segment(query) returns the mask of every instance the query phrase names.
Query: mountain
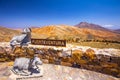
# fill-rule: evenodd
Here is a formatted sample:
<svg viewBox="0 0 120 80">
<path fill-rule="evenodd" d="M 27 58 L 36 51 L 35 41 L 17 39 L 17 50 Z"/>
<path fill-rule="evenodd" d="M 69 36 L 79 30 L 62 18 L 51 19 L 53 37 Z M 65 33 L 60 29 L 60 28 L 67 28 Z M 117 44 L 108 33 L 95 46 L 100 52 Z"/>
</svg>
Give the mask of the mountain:
<svg viewBox="0 0 120 80">
<path fill-rule="evenodd" d="M 105 29 L 99 26 L 97 28 L 97 24 L 96 26 L 89 26 L 85 28 L 72 26 L 64 25 L 51 25 L 42 27 L 36 28 L 32 28 L 32 33 L 33 31 L 34 35 L 36 35 L 39 37 L 31 36 L 34 38 L 40 38 L 44 39 L 42 38 L 47 39 L 45 38 L 50 39 L 66 39 L 67 41 L 71 41 L 86 40 L 92 39 L 97 40 L 104 40 L 119 41 L 120 39 L 120 34 L 113 32 L 107 29 Z M 93 23 L 92 25 L 94 25 Z"/>
<path fill-rule="evenodd" d="M 80 29 L 73 26 L 61 25 L 48 25 L 50 26 L 46 26 L 38 28 L 32 28 L 32 32 L 35 34 L 39 35 L 39 38 L 43 38 L 47 39 L 45 38 L 52 39 L 65 39 L 71 37 L 71 38 L 75 36 L 79 36 L 77 37 L 81 36 L 77 34 L 79 34 L 84 35 L 78 30 Z M 34 37 L 36 36 L 31 36 Z"/>
<path fill-rule="evenodd" d="M 52 25 L 40 27 L 31 27 L 32 31 L 32 38 L 48 39 L 56 39 L 60 40 L 58 39 L 67 40 L 69 42 L 76 42 L 86 40 L 105 40 L 116 41 L 120 41 L 120 34 L 112 31 L 108 29 L 107 29 L 95 24 L 91 24 L 84 22 L 83 22 L 79 24 L 79 27 L 66 25 Z M 15 30 L 3 27 L 0 27 L 0 41 L 10 41 L 10 40 L 13 36 L 17 35 L 22 31 L 18 30 Z"/>
<path fill-rule="evenodd" d="M 81 22 L 78 24 L 74 26 L 79 28 L 82 29 L 83 29 L 87 31 L 92 35 L 100 37 L 106 40 L 116 40 L 118 39 L 119 40 L 118 36 L 119 38 L 119 34 L 112 30 L 108 29 L 96 24 L 84 22 Z M 110 39 L 110 38 L 111 38 L 112 39 Z"/>
<path fill-rule="evenodd" d="M 98 30 L 103 30 L 104 31 L 105 30 L 110 31 L 112 30 L 108 29 L 96 24 L 84 22 L 80 22 L 79 24 L 75 25 L 76 27 L 83 28 L 91 29 Z"/>
<path fill-rule="evenodd" d="M 113 31 L 117 32 L 115 33 L 120 33 L 120 29 L 118 29 Z"/>
<path fill-rule="evenodd" d="M 15 30 L 14 30 L 0 26 L 0 42 L 10 41 L 10 39 L 14 36 L 19 34 L 19 31 Z"/>
</svg>

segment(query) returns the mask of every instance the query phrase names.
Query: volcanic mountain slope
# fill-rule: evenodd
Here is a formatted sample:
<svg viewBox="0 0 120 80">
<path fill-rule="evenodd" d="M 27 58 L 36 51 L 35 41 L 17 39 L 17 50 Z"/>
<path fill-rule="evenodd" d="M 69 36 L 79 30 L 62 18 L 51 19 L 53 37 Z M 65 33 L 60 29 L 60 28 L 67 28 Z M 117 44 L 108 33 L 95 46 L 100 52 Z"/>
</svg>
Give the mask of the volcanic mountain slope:
<svg viewBox="0 0 120 80">
<path fill-rule="evenodd" d="M 83 22 L 78 23 L 80 24 L 75 25 L 76 27 L 83 28 L 92 29 L 97 30 L 101 30 L 106 31 L 104 30 L 109 31 L 110 31 L 110 30 L 99 25 L 91 23 Z"/>
<path fill-rule="evenodd" d="M 81 40 L 87 40 L 91 39 L 100 40 L 108 40 L 119 41 L 120 39 L 120 34 L 115 33 L 107 29 L 105 29 L 101 27 L 100 28 L 102 29 L 97 29 L 97 25 L 95 29 L 93 28 L 95 27 L 91 28 L 86 28 L 88 27 L 84 28 L 81 28 L 73 26 L 63 25 L 49 25 L 51 26 L 46 26 L 38 28 L 32 28 L 32 31 L 34 35 L 31 37 L 36 38 L 42 38 L 47 39 L 45 38 L 50 39 L 65 39 L 69 41 L 72 40 L 72 41 Z M 38 36 L 33 36 L 36 35 Z"/>
<path fill-rule="evenodd" d="M 120 34 L 120 29 L 116 29 L 118 30 L 114 30 L 115 32 Z"/>
<path fill-rule="evenodd" d="M 50 39 L 66 39 L 67 41 L 71 41 L 86 40 L 92 39 L 97 40 L 105 40 L 120 41 L 120 34 L 118 32 L 114 32 L 108 29 L 102 27 L 98 25 L 86 23 L 87 22 L 84 22 L 80 23 L 79 26 L 78 24 L 76 28 L 76 26 L 60 25 L 52 25 L 41 27 L 31 27 L 32 31 L 32 38 Z M 10 40 L 13 36 L 17 35 L 22 31 L 16 30 L 14 30 L 3 27 L 0 27 L 0 41 L 10 41 Z"/>
<path fill-rule="evenodd" d="M 10 39 L 14 36 L 19 34 L 19 31 L 10 29 L 9 28 L 1 27 L 0 25 L 0 42 L 10 41 Z"/>
<path fill-rule="evenodd" d="M 120 38 L 120 33 L 119 35 L 117 31 L 117 34 L 116 32 L 103 27 L 99 25 L 85 22 L 82 22 L 76 25 L 75 26 L 88 32 L 89 33 L 91 33 L 89 34 L 95 37 L 98 37 L 97 39 L 100 40 L 98 39 L 103 40 L 110 40 L 113 41 L 111 40 L 115 41 L 119 41 L 120 40 L 119 36 Z M 93 38 L 95 39 L 97 38 Z"/>
<path fill-rule="evenodd" d="M 71 38 L 79 36 L 77 37 L 79 37 L 85 34 L 83 34 L 83 33 L 78 30 L 80 29 L 72 26 L 62 25 L 49 25 L 51 26 L 47 26 L 38 28 L 32 28 L 32 32 L 35 34 L 39 34 L 39 37 L 42 38 L 46 38 L 50 39 L 48 38 L 53 39 L 66 39 L 67 37 L 67 39 L 71 37 Z M 79 35 L 80 34 L 82 35 Z"/>
</svg>

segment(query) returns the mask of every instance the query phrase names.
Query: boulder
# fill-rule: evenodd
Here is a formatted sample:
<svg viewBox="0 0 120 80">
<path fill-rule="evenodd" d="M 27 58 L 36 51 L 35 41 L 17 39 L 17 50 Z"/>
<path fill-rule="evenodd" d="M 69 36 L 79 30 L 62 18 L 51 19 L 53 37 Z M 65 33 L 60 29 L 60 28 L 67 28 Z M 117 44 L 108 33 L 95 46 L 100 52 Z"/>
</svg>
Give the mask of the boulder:
<svg viewBox="0 0 120 80">
<path fill-rule="evenodd" d="M 111 57 L 111 62 L 116 63 L 120 66 L 120 57 Z"/>
<path fill-rule="evenodd" d="M 50 61 L 46 59 L 42 59 L 42 60 L 43 63 L 47 63 L 48 65 L 49 62 Z"/>
<path fill-rule="evenodd" d="M 82 58 L 86 56 L 82 55 L 85 54 L 80 50 L 74 50 L 72 53 L 72 55 L 71 60 L 77 64 L 79 65 L 83 65 L 87 63 L 87 62 L 86 58 Z"/>
<path fill-rule="evenodd" d="M 106 55 L 102 54 L 98 54 L 97 57 L 98 60 L 104 62 L 111 62 L 111 56 Z"/>
<path fill-rule="evenodd" d="M 28 53 L 26 54 L 32 57 L 33 56 L 34 56 L 35 51 L 33 50 L 35 49 L 29 48 L 23 48 L 23 50 L 24 54 Z"/>
<path fill-rule="evenodd" d="M 55 64 L 55 61 L 53 57 L 49 57 L 49 63 L 51 63 Z"/>
<path fill-rule="evenodd" d="M 13 52 L 12 54 L 15 54 L 16 57 L 25 57 L 26 55 L 25 53 L 24 55 L 25 51 L 24 49 L 20 47 L 16 47 Z"/>
<path fill-rule="evenodd" d="M 101 67 L 106 68 L 118 68 L 119 67 L 118 64 L 114 63 L 103 63 L 102 61 L 101 66 Z"/>
<path fill-rule="evenodd" d="M 98 65 L 94 65 L 93 69 L 91 69 L 97 72 L 101 72 L 102 71 L 102 67 Z"/>
<path fill-rule="evenodd" d="M 77 54 L 78 54 L 79 57 L 82 57 L 83 55 L 83 51 L 79 50 L 72 50 L 72 55 Z"/>
<path fill-rule="evenodd" d="M 68 57 L 72 55 L 73 51 L 71 50 L 65 50 L 63 51 L 62 52 L 62 57 Z"/>
<path fill-rule="evenodd" d="M 62 52 L 58 52 L 57 55 L 59 57 L 63 57 L 63 56 Z"/>
<path fill-rule="evenodd" d="M 84 54 L 84 56 L 86 56 L 88 60 L 92 60 L 96 58 L 95 51 L 94 50 L 89 48 L 89 50 L 88 48 Z"/>
<path fill-rule="evenodd" d="M 7 54 L 4 48 L 2 47 L 0 47 L 0 58 L 4 58 Z"/>
<path fill-rule="evenodd" d="M 119 71 L 118 70 L 114 68 L 115 69 L 107 68 L 103 68 L 102 71 L 102 73 L 109 74 L 107 75 L 112 75 L 117 77 L 118 74 L 119 76 Z"/>
<path fill-rule="evenodd" d="M 8 61 L 8 56 L 6 51 L 5 48 L 1 47 L 0 48 L 0 62 L 3 62 Z"/>
<path fill-rule="evenodd" d="M 61 62 L 61 65 L 66 66 L 70 66 L 71 68 L 72 64 L 68 62 Z"/>
<path fill-rule="evenodd" d="M 82 59 L 83 53 L 81 50 L 75 50 L 73 51 L 72 52 L 72 58 L 74 61 L 74 62 L 78 61 Z"/>
<path fill-rule="evenodd" d="M 10 50 L 12 50 L 11 47 L 6 47 L 4 48 L 7 54 L 11 54 L 12 51 Z"/>
</svg>

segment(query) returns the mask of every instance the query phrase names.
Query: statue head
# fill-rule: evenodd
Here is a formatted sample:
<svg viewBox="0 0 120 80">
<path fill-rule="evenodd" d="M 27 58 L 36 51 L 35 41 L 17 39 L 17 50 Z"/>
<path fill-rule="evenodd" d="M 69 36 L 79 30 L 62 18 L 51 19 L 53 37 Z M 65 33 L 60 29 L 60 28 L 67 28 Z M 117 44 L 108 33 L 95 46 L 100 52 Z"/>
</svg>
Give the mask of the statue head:
<svg viewBox="0 0 120 80">
<path fill-rule="evenodd" d="M 31 33 L 32 32 L 30 28 L 24 28 L 22 32 L 23 33 Z"/>
</svg>

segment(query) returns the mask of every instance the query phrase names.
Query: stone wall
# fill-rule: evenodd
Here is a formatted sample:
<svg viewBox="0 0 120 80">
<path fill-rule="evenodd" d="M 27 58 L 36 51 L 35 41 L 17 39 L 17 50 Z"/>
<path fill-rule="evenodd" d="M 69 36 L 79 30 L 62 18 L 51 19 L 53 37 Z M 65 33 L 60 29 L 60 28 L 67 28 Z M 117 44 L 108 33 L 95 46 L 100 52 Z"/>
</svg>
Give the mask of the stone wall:
<svg viewBox="0 0 120 80">
<path fill-rule="evenodd" d="M 13 53 L 10 48 L 4 47 L 5 48 L 1 47 L 0 48 L 0 60 L 1 62 L 10 61 L 15 61 L 13 60 L 17 57 L 27 57 L 32 58 L 34 54 L 34 53 L 38 53 L 39 55 L 39 56 L 43 62 L 48 64 L 48 63 L 52 64 L 61 65 L 72 67 L 78 68 L 82 68 L 98 72 L 110 75 L 117 77 L 119 77 L 120 79 L 120 57 L 115 56 L 111 56 L 102 54 L 95 54 L 95 51 L 94 50 L 89 48 L 90 49 L 88 49 L 84 52 L 81 50 L 76 50 L 66 51 L 60 50 L 56 50 L 52 48 L 35 48 L 31 47 L 27 48 L 26 47 L 22 48 L 17 47 Z"/>
</svg>

